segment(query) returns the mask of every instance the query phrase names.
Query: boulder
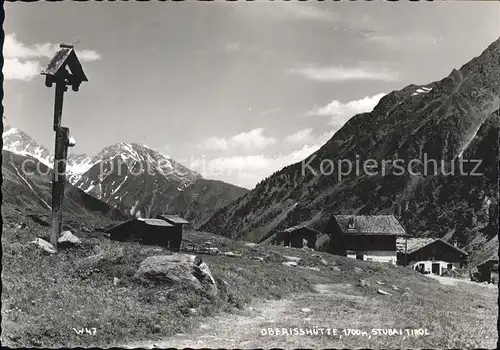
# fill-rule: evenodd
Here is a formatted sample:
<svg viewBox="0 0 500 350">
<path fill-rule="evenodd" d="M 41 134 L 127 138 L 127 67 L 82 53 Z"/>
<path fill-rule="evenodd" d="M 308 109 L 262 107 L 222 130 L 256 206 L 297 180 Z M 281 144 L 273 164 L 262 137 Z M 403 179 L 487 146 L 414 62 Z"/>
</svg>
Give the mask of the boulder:
<svg viewBox="0 0 500 350">
<path fill-rule="evenodd" d="M 282 265 L 293 267 L 298 265 L 298 263 L 294 261 L 286 261 L 288 262 L 283 262 Z"/>
<path fill-rule="evenodd" d="M 220 252 L 219 248 L 215 247 L 209 247 L 208 250 L 209 254 L 213 254 L 216 255 L 220 253 Z"/>
<path fill-rule="evenodd" d="M 224 255 L 228 257 L 241 257 L 242 255 L 238 253 L 233 252 L 229 251 L 231 252 L 225 252 Z"/>
<path fill-rule="evenodd" d="M 307 313 L 312 312 L 311 308 L 302 308 L 300 311 Z"/>
<path fill-rule="evenodd" d="M 81 244 L 81 240 L 70 232 L 71 231 L 65 231 L 61 233 L 61 235 L 58 240 L 58 244 L 62 247 L 69 247 Z"/>
<path fill-rule="evenodd" d="M 299 262 L 301 259 L 301 258 L 293 256 L 282 256 L 289 261 Z"/>
<path fill-rule="evenodd" d="M 362 287 L 370 287 L 370 286 L 369 282 L 363 279 L 360 279 L 359 281 L 359 285 Z"/>
<path fill-rule="evenodd" d="M 363 271 L 361 268 L 357 267 L 355 267 L 354 270 L 356 273 L 362 273 Z"/>
<path fill-rule="evenodd" d="M 341 271 L 341 269 L 337 266 L 331 266 L 330 269 L 334 271 Z"/>
<path fill-rule="evenodd" d="M 255 243 L 247 243 L 246 242 L 245 247 L 255 247 L 258 245 Z"/>
<path fill-rule="evenodd" d="M 306 266 L 306 269 L 308 269 L 316 271 L 320 271 L 320 269 L 321 268 L 317 267 Z"/>
<path fill-rule="evenodd" d="M 37 238 L 33 241 L 29 243 L 37 245 L 40 248 L 47 253 L 52 254 L 56 253 L 57 252 L 54 246 L 50 243 L 40 238 Z"/>
<path fill-rule="evenodd" d="M 378 289 L 377 291 L 379 294 L 391 296 L 392 294 L 381 289 Z"/>
<path fill-rule="evenodd" d="M 170 285 L 187 285 L 198 290 L 203 289 L 213 295 L 217 294 L 217 286 L 208 266 L 197 256 L 178 253 L 170 255 L 152 256 L 147 258 L 141 263 L 139 268 L 135 275 L 138 279 L 151 281 L 157 283 L 164 283 Z"/>
</svg>

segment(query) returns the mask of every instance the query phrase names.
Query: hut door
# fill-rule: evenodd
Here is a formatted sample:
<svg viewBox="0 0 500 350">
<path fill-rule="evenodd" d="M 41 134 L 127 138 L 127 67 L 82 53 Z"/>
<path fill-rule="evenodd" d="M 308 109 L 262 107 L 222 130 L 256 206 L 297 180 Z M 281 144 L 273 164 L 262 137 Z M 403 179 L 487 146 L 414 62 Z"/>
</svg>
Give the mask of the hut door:
<svg viewBox="0 0 500 350">
<path fill-rule="evenodd" d="M 364 260 L 364 255 L 362 254 L 358 254 L 357 256 L 356 254 L 356 259 L 359 260 Z"/>
<path fill-rule="evenodd" d="M 440 264 L 438 263 L 432 263 L 432 270 L 431 270 L 433 274 L 440 275 Z"/>
</svg>

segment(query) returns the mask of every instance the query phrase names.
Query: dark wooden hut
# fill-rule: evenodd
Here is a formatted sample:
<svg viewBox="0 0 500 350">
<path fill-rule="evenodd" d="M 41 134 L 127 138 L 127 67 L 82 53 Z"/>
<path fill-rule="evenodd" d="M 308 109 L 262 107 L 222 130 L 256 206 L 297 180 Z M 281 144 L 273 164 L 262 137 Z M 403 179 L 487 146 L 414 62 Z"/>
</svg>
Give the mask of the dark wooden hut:
<svg viewBox="0 0 500 350">
<path fill-rule="evenodd" d="M 182 218 L 177 215 L 171 215 L 164 214 L 156 216 L 157 218 L 165 221 L 173 226 L 172 231 L 173 237 L 171 247 L 172 250 L 180 250 L 181 246 L 183 233 L 183 229 L 184 225 L 190 224 L 188 223 L 190 222 Z"/>
<path fill-rule="evenodd" d="M 291 227 L 277 233 L 275 237 L 271 240 L 271 244 L 289 246 L 298 248 L 302 248 L 305 240 L 307 247 L 314 249 L 315 247 L 317 236 L 322 233 L 307 226 L 299 225 L 297 226 Z"/>
<path fill-rule="evenodd" d="M 492 283 L 497 283 L 498 281 L 498 267 L 499 261 L 498 257 L 493 256 L 479 264 L 477 267 L 480 277 L 481 282 L 482 281 L 486 281 Z"/>
<path fill-rule="evenodd" d="M 136 241 L 142 244 L 149 245 L 159 245 L 169 248 L 173 247 L 173 241 L 175 244 L 175 226 L 161 219 L 141 218 L 135 218 L 124 222 L 105 231 L 109 233 L 112 240 L 123 241 Z"/>
</svg>

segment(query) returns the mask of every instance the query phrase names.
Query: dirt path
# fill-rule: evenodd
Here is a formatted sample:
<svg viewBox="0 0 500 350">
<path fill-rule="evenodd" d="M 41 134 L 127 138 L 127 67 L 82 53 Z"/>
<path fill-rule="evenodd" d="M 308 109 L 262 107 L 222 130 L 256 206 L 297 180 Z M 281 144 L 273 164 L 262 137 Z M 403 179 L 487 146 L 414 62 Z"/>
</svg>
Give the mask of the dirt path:
<svg viewBox="0 0 500 350">
<path fill-rule="evenodd" d="M 456 285 L 460 283 L 464 283 L 476 286 L 481 286 L 487 288 L 497 288 L 497 285 L 493 284 L 488 284 L 480 283 L 464 279 L 459 279 L 450 277 L 440 276 L 429 274 L 425 276 L 427 276 L 431 278 L 433 278 L 437 280 L 441 283 L 445 285 Z"/>
<path fill-rule="evenodd" d="M 256 347 L 255 342 L 259 337 L 261 328 L 265 327 L 265 325 L 274 323 L 278 320 L 283 320 L 283 313 L 293 306 L 293 300 L 274 300 L 259 302 L 239 313 L 235 314 L 223 314 L 209 319 L 204 323 L 200 325 L 199 329 L 190 334 L 178 334 L 160 341 L 133 343 L 135 344 L 129 344 L 124 348 L 134 348 L 138 347 L 147 348 L 219 348 Z"/>
<path fill-rule="evenodd" d="M 157 341 L 138 342 L 119 347 L 130 348 L 281 348 L 285 349 L 294 348 L 386 348 L 390 347 L 405 348 L 421 348 L 429 345 L 425 337 L 413 339 L 393 336 L 370 337 L 360 336 L 342 336 L 341 330 L 345 328 L 366 330 L 374 327 L 381 328 L 395 328 L 398 321 L 404 322 L 397 308 L 391 309 L 390 304 L 395 296 L 369 296 L 362 292 L 359 287 L 351 284 L 322 284 L 314 286 L 315 292 L 294 295 L 282 300 L 258 301 L 246 309 L 234 314 L 223 314 L 203 320 L 199 327 L 189 334 L 179 334 Z M 292 329 L 310 330 L 318 327 L 340 330 L 337 335 L 315 335 L 268 334 L 268 329 L 277 330 Z M 431 338 L 442 342 L 438 332 Z M 479 288 L 478 292 L 490 292 L 485 288 Z M 449 288 L 457 288 L 451 284 Z"/>
<path fill-rule="evenodd" d="M 358 292 L 350 284 L 323 284 L 315 286 L 315 292 L 291 296 L 287 299 L 257 302 L 241 312 L 234 314 L 224 314 L 207 319 L 199 328 L 190 334 L 179 334 L 159 341 L 141 342 L 124 345 L 125 348 L 260 348 L 322 348 L 335 345 L 341 346 L 345 339 L 318 336 L 290 335 L 276 335 L 262 334 L 268 328 L 279 329 L 294 327 L 305 329 L 321 326 L 325 327 L 332 326 L 343 316 L 351 321 L 358 311 L 355 305 L 366 306 L 373 302 Z M 330 314 L 325 306 L 331 303 L 348 303 L 344 311 L 340 310 L 341 314 Z M 384 321 L 377 315 L 376 318 L 370 317 L 370 322 L 379 323 Z"/>
</svg>

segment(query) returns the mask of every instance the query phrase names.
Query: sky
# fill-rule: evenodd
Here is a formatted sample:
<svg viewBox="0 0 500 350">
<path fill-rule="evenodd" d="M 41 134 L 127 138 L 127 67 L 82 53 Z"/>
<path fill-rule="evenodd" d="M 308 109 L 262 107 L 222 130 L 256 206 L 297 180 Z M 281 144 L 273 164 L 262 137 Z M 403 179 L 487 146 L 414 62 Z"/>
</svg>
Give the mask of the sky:
<svg viewBox="0 0 500 350">
<path fill-rule="evenodd" d="M 54 89 L 45 87 L 41 74 L 60 43 L 73 43 L 89 81 L 81 85 L 79 93 L 69 90 L 65 95 L 62 120 L 76 140 L 72 153 L 96 154 L 104 147 L 120 142 L 143 144 L 197 171 L 207 178 L 220 180 L 251 189 L 261 180 L 285 166 L 302 160 L 319 148 L 353 115 L 371 110 L 383 95 L 411 84 L 424 85 L 443 78 L 479 54 L 500 35 L 500 2 L 242 2 L 198 3 L 188 2 L 69 2 L 5 3 L 4 84 L 4 114 L 11 125 L 24 131 L 49 149 L 53 148 L 54 133 L 52 129 Z"/>
</svg>

